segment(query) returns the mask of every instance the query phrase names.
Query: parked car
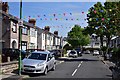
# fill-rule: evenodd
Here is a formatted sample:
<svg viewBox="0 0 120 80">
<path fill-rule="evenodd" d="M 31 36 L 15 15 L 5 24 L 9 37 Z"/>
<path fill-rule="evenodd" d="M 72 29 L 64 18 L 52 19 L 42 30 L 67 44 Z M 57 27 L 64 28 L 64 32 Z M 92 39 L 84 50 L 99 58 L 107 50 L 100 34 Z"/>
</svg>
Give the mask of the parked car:
<svg viewBox="0 0 120 80">
<path fill-rule="evenodd" d="M 81 52 L 80 48 L 79 48 L 74 49 L 77 51 L 78 56 L 82 56 L 82 52 Z"/>
<path fill-rule="evenodd" d="M 56 58 L 60 57 L 61 55 L 61 51 L 59 50 L 49 50 L 55 57 Z"/>
<path fill-rule="evenodd" d="M 98 50 L 94 50 L 93 55 L 93 56 L 98 55 L 99 55 L 99 51 Z"/>
<path fill-rule="evenodd" d="M 20 50 L 19 49 L 7 48 L 3 48 L 2 51 L 2 62 L 7 62 L 7 57 L 10 57 L 10 61 L 18 60 L 19 58 Z M 25 58 L 26 55 L 26 51 L 23 51 L 22 49 L 21 53 L 21 57 L 22 59 Z"/>
<path fill-rule="evenodd" d="M 55 66 L 56 62 L 54 56 L 52 56 L 52 54 L 48 51 L 36 51 L 34 52 L 33 52 L 26 58 L 22 60 L 22 64 L 23 62 L 22 67 L 22 72 L 29 73 L 44 73 L 46 75 L 49 70 L 55 70 Z"/>
<path fill-rule="evenodd" d="M 71 51 L 72 50 L 67 50 L 67 56 L 69 56 L 69 54 Z"/>
<path fill-rule="evenodd" d="M 71 50 L 68 55 L 70 57 L 78 57 L 78 55 L 76 51 L 75 50 Z"/>
<path fill-rule="evenodd" d="M 118 64 L 114 66 L 110 66 L 109 68 L 112 72 L 112 80 L 120 80 L 120 62 L 118 62 Z"/>
<path fill-rule="evenodd" d="M 84 51 L 84 54 L 90 54 L 90 52 L 91 51 L 88 50 Z"/>
</svg>

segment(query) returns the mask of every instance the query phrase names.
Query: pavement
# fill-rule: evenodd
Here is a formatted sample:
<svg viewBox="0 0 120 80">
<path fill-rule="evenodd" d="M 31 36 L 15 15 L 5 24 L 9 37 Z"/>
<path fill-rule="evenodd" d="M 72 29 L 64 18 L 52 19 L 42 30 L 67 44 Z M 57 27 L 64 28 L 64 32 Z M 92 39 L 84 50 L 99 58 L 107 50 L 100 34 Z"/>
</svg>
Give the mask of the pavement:
<svg viewBox="0 0 120 80">
<path fill-rule="evenodd" d="M 112 66 L 116 66 L 114 65 L 116 64 L 108 60 L 104 60 L 104 57 L 100 56 L 97 57 L 108 67 Z"/>
</svg>

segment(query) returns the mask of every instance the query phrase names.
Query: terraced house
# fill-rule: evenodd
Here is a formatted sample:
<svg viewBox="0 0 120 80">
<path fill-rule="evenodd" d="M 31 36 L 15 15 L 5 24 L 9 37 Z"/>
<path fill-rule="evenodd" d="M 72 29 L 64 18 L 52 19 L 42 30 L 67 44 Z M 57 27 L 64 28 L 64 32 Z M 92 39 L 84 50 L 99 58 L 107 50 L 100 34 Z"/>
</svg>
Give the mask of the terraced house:
<svg viewBox="0 0 120 80">
<path fill-rule="evenodd" d="M 19 38 L 20 34 L 19 36 L 19 27 L 18 23 L 20 19 L 16 17 L 15 17 L 7 12 L 9 11 L 7 10 L 2 10 L 4 11 L 0 12 L 2 15 L 2 19 L 1 17 L 2 21 L 2 48 L 13 48 L 18 49 L 20 47 L 19 42 L 20 39 Z M 23 50 L 25 50 L 29 48 L 33 48 L 37 47 L 37 33 L 35 25 L 32 24 L 31 20 L 28 21 L 30 22 L 23 21 L 22 32 L 22 45 L 21 45 Z M 7 4 L 2 4 L 5 5 Z"/>
<path fill-rule="evenodd" d="M 21 34 L 22 36 L 21 45 L 20 47 L 20 38 L 19 39 L 20 35 L 19 24 L 18 24 L 20 20 L 20 19 L 8 13 L 8 6 L 7 2 L 3 2 L 2 5 L 3 9 L 2 7 L 2 11 L 0 11 L 0 15 L 3 17 L 1 18 L 0 19 L 2 22 L 1 27 L 0 25 L 2 34 L 1 36 L 1 40 L 0 44 L 1 42 L 1 46 L 2 48 L 13 49 L 21 49 L 19 48 L 22 47 L 22 50 L 37 48 L 37 33 L 36 26 L 32 23 L 34 22 L 31 18 L 28 22 L 24 21 L 23 22 L 22 30 Z"/>
<path fill-rule="evenodd" d="M 8 6 L 9 7 L 7 2 L 3 2 L 2 5 L 2 11 L 0 11 L 0 15 L 2 16 L 0 19 L 2 23 L 0 24 L 3 26 L 0 26 L 2 34 L 1 33 L 0 42 L 0 46 L 3 48 L 16 49 L 20 49 L 21 46 L 22 48 L 22 50 L 33 49 L 40 49 L 47 50 L 58 49 L 62 48 L 63 44 L 64 46 L 62 38 L 58 36 L 58 31 L 56 31 L 53 33 L 50 32 L 50 28 L 51 27 L 47 26 L 43 29 L 40 28 L 36 26 L 36 20 L 34 19 L 29 19 L 28 22 L 24 21 L 23 20 L 22 30 L 21 35 L 22 33 L 22 38 L 21 43 L 22 43 L 20 46 L 20 30 L 19 25 L 20 19 L 10 14 L 9 15 L 8 8 L 9 10 Z"/>
<path fill-rule="evenodd" d="M 61 44 L 60 46 L 61 42 L 60 40 L 62 39 L 62 38 L 58 36 L 58 31 L 55 31 L 54 34 L 50 32 L 50 27 L 49 26 L 45 26 L 45 27 L 46 28 L 42 29 L 38 27 L 37 26 L 37 30 L 38 34 L 37 32 L 38 36 L 38 39 L 37 37 L 38 40 L 37 39 L 38 48 L 38 49 L 49 50 L 56 49 L 60 49 Z"/>
</svg>

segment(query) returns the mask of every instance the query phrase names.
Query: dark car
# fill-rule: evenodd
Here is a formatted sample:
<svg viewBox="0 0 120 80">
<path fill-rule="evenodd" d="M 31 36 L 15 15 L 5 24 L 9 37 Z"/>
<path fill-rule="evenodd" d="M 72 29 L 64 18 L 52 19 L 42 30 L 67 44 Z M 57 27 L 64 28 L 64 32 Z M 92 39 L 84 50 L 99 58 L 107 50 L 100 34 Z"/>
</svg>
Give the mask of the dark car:
<svg viewBox="0 0 120 80">
<path fill-rule="evenodd" d="M 118 62 L 117 65 L 113 66 L 110 66 L 109 68 L 112 72 L 112 79 L 115 80 L 120 80 L 120 62 Z"/>
<path fill-rule="evenodd" d="M 82 53 L 80 48 L 76 48 L 75 50 L 77 51 L 78 56 L 82 56 Z"/>
<path fill-rule="evenodd" d="M 48 50 L 55 56 L 53 57 L 57 58 L 61 56 L 61 51 L 59 50 Z"/>
<path fill-rule="evenodd" d="M 20 50 L 19 49 L 7 48 L 3 48 L 2 51 L 2 62 L 7 62 L 7 58 L 10 57 L 10 61 L 18 60 L 19 58 Z M 21 53 L 21 57 L 22 59 L 25 58 L 26 54 L 26 51 L 23 51 L 22 49 Z"/>
</svg>

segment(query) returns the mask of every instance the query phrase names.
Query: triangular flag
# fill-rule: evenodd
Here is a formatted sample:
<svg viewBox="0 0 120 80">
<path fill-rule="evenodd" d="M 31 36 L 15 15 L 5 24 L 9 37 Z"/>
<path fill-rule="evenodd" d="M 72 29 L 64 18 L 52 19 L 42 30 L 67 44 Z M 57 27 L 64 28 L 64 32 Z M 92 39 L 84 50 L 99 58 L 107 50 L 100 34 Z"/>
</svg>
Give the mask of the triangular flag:
<svg viewBox="0 0 120 80">
<path fill-rule="evenodd" d="M 66 14 L 67 13 L 63 13 L 64 17 Z"/>
<path fill-rule="evenodd" d="M 72 15 L 72 13 L 69 14 Z"/>
<path fill-rule="evenodd" d="M 57 14 L 53 14 L 54 18 L 56 15 Z"/>
<path fill-rule="evenodd" d="M 98 12 L 96 11 L 95 9 L 94 13 Z"/>
</svg>

